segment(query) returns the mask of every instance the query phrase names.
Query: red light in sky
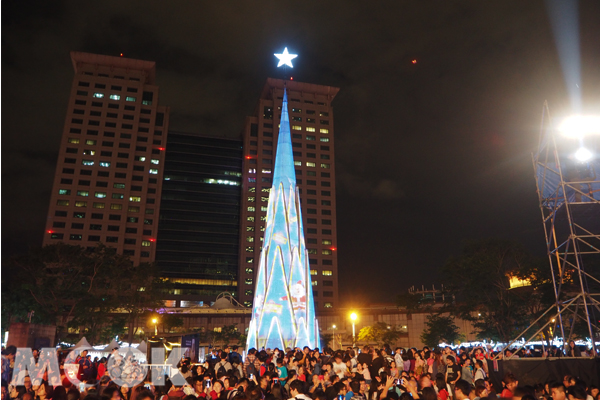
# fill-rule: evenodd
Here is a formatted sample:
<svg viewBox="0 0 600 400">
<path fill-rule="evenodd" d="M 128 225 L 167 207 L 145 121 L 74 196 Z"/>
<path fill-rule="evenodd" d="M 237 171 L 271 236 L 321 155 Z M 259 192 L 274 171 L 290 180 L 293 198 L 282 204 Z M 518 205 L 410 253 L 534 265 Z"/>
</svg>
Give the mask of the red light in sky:
<svg viewBox="0 0 600 400">
<path fill-rule="evenodd" d="M 123 53 L 120 53 L 120 56 L 123 57 Z"/>
<path fill-rule="evenodd" d="M 413 64 L 416 64 L 417 62 L 416 58 L 415 60 L 414 58 L 412 61 Z"/>
<path fill-rule="evenodd" d="M 166 149 L 163 147 L 158 147 L 158 150 L 163 151 Z"/>
<path fill-rule="evenodd" d="M 290 80 L 293 80 L 293 77 L 290 77 Z"/>
<path fill-rule="evenodd" d="M 53 230 L 49 230 L 48 229 L 47 233 L 51 234 L 55 232 Z"/>
</svg>

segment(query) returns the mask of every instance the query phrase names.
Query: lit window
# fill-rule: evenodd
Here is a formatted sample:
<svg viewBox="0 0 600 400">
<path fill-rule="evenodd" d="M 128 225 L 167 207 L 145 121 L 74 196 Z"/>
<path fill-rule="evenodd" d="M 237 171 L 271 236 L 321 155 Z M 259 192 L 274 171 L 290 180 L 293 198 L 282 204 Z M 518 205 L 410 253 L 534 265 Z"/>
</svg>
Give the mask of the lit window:
<svg viewBox="0 0 600 400">
<path fill-rule="evenodd" d="M 69 200 L 58 200 L 57 203 L 57 205 L 62 206 L 69 206 Z"/>
<path fill-rule="evenodd" d="M 323 255 L 331 255 L 332 253 L 332 251 L 328 249 L 323 249 L 322 252 Z"/>
<path fill-rule="evenodd" d="M 110 208 L 114 210 L 120 210 L 122 209 L 122 205 L 121 204 L 111 203 L 111 204 Z"/>
<path fill-rule="evenodd" d="M 80 142 L 81 141 L 77 138 L 69 138 L 68 141 L 68 143 L 79 144 Z"/>
<path fill-rule="evenodd" d="M 264 187 L 261 190 L 261 192 L 266 193 L 270 193 L 271 189 L 272 188 Z"/>
<path fill-rule="evenodd" d="M 69 195 L 71 194 L 71 190 L 67 189 L 59 189 L 59 195 Z"/>
<path fill-rule="evenodd" d="M 112 94 L 108 97 L 112 100 L 120 100 L 120 95 L 114 94 Z"/>
<path fill-rule="evenodd" d="M 141 202 L 141 197 L 137 196 L 130 196 L 129 201 L 134 202 Z"/>
<path fill-rule="evenodd" d="M 253 222 L 255 221 L 255 217 L 253 216 L 248 216 L 247 219 L 247 221 Z"/>
<path fill-rule="evenodd" d="M 265 222 L 267 217 L 265 216 L 261 216 L 260 219 L 261 222 Z M 261 236 L 261 240 L 262 242 L 262 238 Z"/>
<path fill-rule="evenodd" d="M 156 169 L 149 169 L 149 173 L 152 174 L 158 174 L 158 170 Z"/>
<path fill-rule="evenodd" d="M 301 126 L 295 125 L 293 125 L 292 128 L 292 130 L 298 130 L 298 131 L 302 130 Z"/>
<path fill-rule="evenodd" d="M 81 196 L 85 197 L 89 196 L 89 191 L 77 191 L 77 196 Z"/>
<path fill-rule="evenodd" d="M 95 192 L 95 197 L 100 198 L 106 198 L 107 195 L 106 192 Z"/>
<path fill-rule="evenodd" d="M 332 276 L 332 271 L 330 270 L 324 270 L 323 272 L 322 270 L 322 275 L 325 276 Z"/>
<path fill-rule="evenodd" d="M 331 302 L 325 302 L 324 304 L 324 308 L 331 308 L 333 307 Z"/>
<path fill-rule="evenodd" d="M 249 296 L 253 295 L 253 290 L 246 290 L 245 293 L 245 295 Z"/>
<path fill-rule="evenodd" d="M 262 169 L 262 173 L 266 173 L 268 174 L 272 173 L 272 170 L 270 169 Z"/>
<path fill-rule="evenodd" d="M 317 286 L 318 285 L 318 281 L 311 281 L 312 285 L 313 286 Z"/>
<path fill-rule="evenodd" d="M 330 168 L 330 164 L 328 163 L 321 163 L 321 168 L 325 168 L 328 169 Z"/>
<path fill-rule="evenodd" d="M 159 160 L 157 159 L 151 159 L 151 163 L 154 164 L 158 165 L 159 164 Z"/>
<path fill-rule="evenodd" d="M 106 161 L 100 161 L 99 164 L 100 167 L 110 167 L 111 163 Z"/>
<path fill-rule="evenodd" d="M 248 202 L 255 202 L 255 197 L 253 196 L 249 196 L 248 198 Z"/>
<path fill-rule="evenodd" d="M 248 207 L 247 210 L 249 212 L 255 212 L 255 207 L 251 206 L 252 207 Z"/>
<path fill-rule="evenodd" d="M 269 198 L 267 197 L 261 197 L 261 202 L 268 202 Z"/>
<path fill-rule="evenodd" d="M 314 132 L 317 130 L 313 127 L 306 127 L 306 131 L 309 132 Z"/>
<path fill-rule="evenodd" d="M 93 150 L 85 149 L 83 152 L 84 155 L 93 155 L 91 156 L 95 155 L 95 151 Z"/>
<path fill-rule="evenodd" d="M 148 240 L 142 240 L 142 244 L 141 242 L 142 247 L 147 247 L 151 246 L 151 242 Z"/>
<path fill-rule="evenodd" d="M 254 284 L 253 283 L 253 279 L 251 278 L 246 278 L 245 280 L 245 284 L 250 285 Z"/>
<path fill-rule="evenodd" d="M 322 245 L 331 245 L 332 243 L 332 241 L 328 239 L 323 239 L 322 241 Z"/>
<path fill-rule="evenodd" d="M 127 102 L 135 102 L 136 100 L 136 98 L 134 97 L 127 96 L 126 99 Z"/>
<path fill-rule="evenodd" d="M 316 139 L 316 137 L 312 135 L 307 135 L 306 138 L 306 140 L 311 141 L 315 141 Z"/>
<path fill-rule="evenodd" d="M 246 238 L 247 242 L 254 242 L 254 238 L 253 236 L 249 236 Z"/>
<path fill-rule="evenodd" d="M 93 204 L 93 208 L 104 209 L 105 207 L 105 203 L 98 202 L 94 202 Z"/>
<path fill-rule="evenodd" d="M 85 141 L 85 144 L 88 145 L 96 145 L 97 141 L 95 140 L 89 139 Z"/>
<path fill-rule="evenodd" d="M 248 246 L 250 247 L 246 247 L 246 252 L 254 252 L 254 247 Z"/>
<path fill-rule="evenodd" d="M 83 201 L 76 201 L 75 203 L 75 207 L 87 207 L 87 202 Z"/>
<path fill-rule="evenodd" d="M 316 167 L 316 163 L 312 162 L 306 162 L 306 166 L 309 167 Z"/>
<path fill-rule="evenodd" d="M 261 206 L 261 210 L 262 212 L 266 212 L 267 210 L 267 206 Z"/>
<path fill-rule="evenodd" d="M 317 271 L 315 270 L 310 270 L 310 274 L 313 275 L 317 275 Z"/>
<path fill-rule="evenodd" d="M 140 211 L 140 208 L 136 206 L 129 206 L 128 208 L 128 212 L 132 212 L 136 213 Z"/>
<path fill-rule="evenodd" d="M 87 166 L 91 166 L 94 165 L 94 161 L 92 160 L 82 160 L 82 164 Z"/>
<path fill-rule="evenodd" d="M 122 199 L 124 198 L 124 194 L 120 193 L 113 193 L 112 196 L 113 199 Z"/>
<path fill-rule="evenodd" d="M 301 166 L 302 164 L 302 162 L 300 161 L 294 161 L 294 165 L 297 166 Z"/>
<path fill-rule="evenodd" d="M 123 183 L 114 183 L 113 186 L 113 188 L 121 189 L 125 189 L 125 184 Z"/>
<path fill-rule="evenodd" d="M 329 138 L 325 137 L 321 137 L 320 140 L 322 142 L 329 142 Z"/>
<path fill-rule="evenodd" d="M 139 161 L 144 162 L 146 158 L 145 156 L 136 156 L 135 159 L 135 161 Z"/>
<path fill-rule="evenodd" d="M 246 273 L 251 274 L 255 273 L 254 272 L 254 269 L 250 267 L 248 267 L 245 269 Z"/>
<path fill-rule="evenodd" d="M 104 98 L 104 94 L 102 93 L 97 93 L 99 92 L 93 94 L 94 99 L 95 98 Z"/>
</svg>

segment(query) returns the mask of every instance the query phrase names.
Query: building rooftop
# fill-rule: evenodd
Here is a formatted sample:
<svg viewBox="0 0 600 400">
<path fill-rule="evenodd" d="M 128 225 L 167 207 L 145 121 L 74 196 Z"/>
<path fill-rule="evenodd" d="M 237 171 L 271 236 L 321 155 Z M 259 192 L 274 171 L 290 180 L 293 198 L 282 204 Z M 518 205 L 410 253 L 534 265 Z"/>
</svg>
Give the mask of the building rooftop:
<svg viewBox="0 0 600 400">
<path fill-rule="evenodd" d="M 156 63 L 153 61 L 140 60 L 123 57 L 112 56 L 72 51 L 70 54 L 75 72 L 78 73 L 80 64 L 86 64 L 108 66 L 116 68 L 146 71 L 147 76 L 147 84 L 154 84 L 156 77 Z"/>
</svg>

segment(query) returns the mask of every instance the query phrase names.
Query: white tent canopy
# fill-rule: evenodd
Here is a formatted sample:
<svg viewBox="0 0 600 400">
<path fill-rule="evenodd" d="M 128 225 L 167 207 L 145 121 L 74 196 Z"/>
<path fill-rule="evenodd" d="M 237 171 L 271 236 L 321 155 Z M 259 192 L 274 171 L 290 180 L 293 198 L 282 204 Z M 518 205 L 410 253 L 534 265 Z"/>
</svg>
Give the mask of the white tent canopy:
<svg viewBox="0 0 600 400">
<path fill-rule="evenodd" d="M 141 353 L 146 354 L 147 352 L 147 345 L 145 341 L 142 341 L 137 348 Z"/>
<path fill-rule="evenodd" d="M 115 348 L 119 348 L 120 347 L 116 340 L 114 338 L 109 344 L 109 345 L 102 350 L 110 352 Z"/>
<path fill-rule="evenodd" d="M 71 349 L 74 350 L 81 350 L 88 349 L 86 350 L 93 349 L 93 348 L 88 342 L 85 337 L 81 337 L 83 338 Z"/>
</svg>

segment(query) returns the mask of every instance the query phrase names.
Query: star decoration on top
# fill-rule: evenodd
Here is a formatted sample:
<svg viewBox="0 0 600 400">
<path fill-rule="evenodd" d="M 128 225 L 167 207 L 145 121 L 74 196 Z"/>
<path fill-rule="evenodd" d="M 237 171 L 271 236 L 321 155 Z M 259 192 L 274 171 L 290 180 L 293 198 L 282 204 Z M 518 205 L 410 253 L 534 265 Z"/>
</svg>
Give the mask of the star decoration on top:
<svg viewBox="0 0 600 400">
<path fill-rule="evenodd" d="M 277 67 L 281 67 L 283 65 L 290 66 L 288 67 L 293 68 L 292 61 L 290 61 L 297 57 L 297 54 L 289 54 L 288 51 L 287 47 L 285 47 L 283 53 L 279 54 L 276 53 L 274 54 L 279 60 Z"/>
</svg>

